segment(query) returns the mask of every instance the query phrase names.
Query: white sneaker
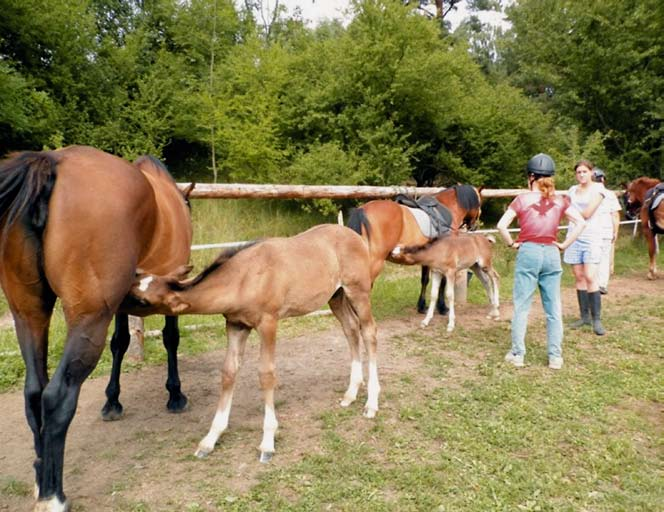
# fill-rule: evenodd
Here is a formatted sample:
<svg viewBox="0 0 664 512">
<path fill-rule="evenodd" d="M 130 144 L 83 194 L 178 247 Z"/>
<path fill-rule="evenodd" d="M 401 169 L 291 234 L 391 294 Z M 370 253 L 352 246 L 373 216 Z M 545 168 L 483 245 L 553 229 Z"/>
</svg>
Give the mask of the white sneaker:
<svg viewBox="0 0 664 512">
<path fill-rule="evenodd" d="M 517 355 L 513 354 L 511 351 L 507 353 L 505 357 L 505 361 L 510 363 L 512 364 L 516 367 L 523 367 L 524 365 L 524 356 L 522 355 Z"/>
<path fill-rule="evenodd" d="M 562 369 L 563 363 L 563 358 L 561 357 L 550 357 L 548 366 L 549 368 L 554 370 L 558 370 Z"/>
</svg>

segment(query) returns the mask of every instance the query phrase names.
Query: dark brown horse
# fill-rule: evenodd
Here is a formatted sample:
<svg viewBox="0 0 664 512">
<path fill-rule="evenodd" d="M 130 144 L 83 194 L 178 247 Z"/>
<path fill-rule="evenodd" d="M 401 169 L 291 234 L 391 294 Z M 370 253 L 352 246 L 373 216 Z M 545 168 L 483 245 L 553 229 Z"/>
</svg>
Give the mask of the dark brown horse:
<svg viewBox="0 0 664 512">
<path fill-rule="evenodd" d="M 638 215 L 641 221 L 642 229 L 648 245 L 649 259 L 649 264 L 648 279 L 655 279 L 657 276 L 656 261 L 657 247 L 656 235 L 664 232 L 664 201 L 660 202 L 656 208 L 651 208 L 653 201 L 657 195 L 655 187 L 662 182 L 658 179 L 645 177 L 641 177 L 632 181 L 626 185 L 624 197 L 625 208 L 626 212 L 630 217 L 634 218 Z"/>
<path fill-rule="evenodd" d="M 274 438 L 278 426 L 274 403 L 276 376 L 275 356 L 277 323 L 282 318 L 300 316 L 315 310 L 327 303 L 341 324 L 351 351 L 351 370 L 349 386 L 341 402 L 341 406 L 349 406 L 356 398 L 363 376 L 359 344 L 361 336 L 367 352 L 369 376 L 364 414 L 371 419 L 377 414 L 379 389 L 376 356 L 377 345 L 375 324 L 370 304 L 371 284 L 368 249 L 362 238 L 348 228 L 337 225 L 319 225 L 293 237 L 268 239 L 239 251 L 225 252 L 198 276 L 187 281 L 181 280 L 187 269 L 182 269 L 179 275 L 160 276 L 139 273 L 131 294 L 165 314 L 223 314 L 226 318 L 228 347 L 223 364 L 220 399 L 210 430 L 199 444 L 196 455 L 201 458 L 212 452 L 219 437 L 227 429 L 236 377 L 250 332 L 254 328 L 260 336 L 259 382 L 263 391 L 265 408 L 262 441 L 260 445 L 261 461 L 268 461 L 274 452 Z"/>
<path fill-rule="evenodd" d="M 372 281 L 378 276 L 384 266 L 386 260 L 401 264 L 409 264 L 398 256 L 391 255 L 396 246 L 416 246 L 425 244 L 430 240 L 424 235 L 410 209 L 391 200 L 373 200 L 354 210 L 349 219 L 348 226 L 363 236 L 368 242 L 370 250 Z M 443 190 L 434 196 L 437 200 L 449 210 L 452 218 L 451 229 L 456 230 L 463 228 L 474 229 L 481 213 L 481 190 L 469 185 L 458 185 Z M 419 312 L 426 312 L 426 290 L 429 280 L 429 267 L 422 267 L 421 290 L 417 307 Z M 439 294 L 438 309 L 443 315 L 447 310 L 444 300 L 444 294 Z"/>
<path fill-rule="evenodd" d="M 137 266 L 165 273 L 188 261 L 192 231 L 189 210 L 185 199 L 164 167 L 156 159 L 144 158 L 133 164 L 93 148 L 75 146 L 55 151 L 20 153 L 0 163 L 0 281 L 14 319 L 17 336 L 26 368 L 25 388 L 26 416 L 34 437 L 37 504 L 35 510 L 61 511 L 67 508 L 62 482 L 66 434 L 75 412 L 81 385 L 96 365 L 105 345 L 108 326 L 114 315 L 118 312 L 118 329 L 113 339 L 114 366 L 106 410 L 118 412 L 119 364 L 127 344 L 126 314 L 151 314 L 149 307 L 134 308 L 125 298 L 134 280 Z M 67 327 L 63 356 L 49 381 L 47 363 L 49 324 L 56 298 L 60 298 Z M 178 382 L 170 382 L 178 388 L 172 396 L 180 407 L 183 403 Z M 174 357 L 177 341 L 169 340 L 169 360 Z"/>
</svg>

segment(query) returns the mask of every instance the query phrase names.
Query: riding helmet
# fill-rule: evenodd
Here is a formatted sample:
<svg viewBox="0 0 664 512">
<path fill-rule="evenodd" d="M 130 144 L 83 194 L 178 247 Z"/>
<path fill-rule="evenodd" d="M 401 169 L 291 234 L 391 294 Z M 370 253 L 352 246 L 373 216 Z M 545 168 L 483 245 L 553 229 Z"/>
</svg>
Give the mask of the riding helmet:
<svg viewBox="0 0 664 512">
<path fill-rule="evenodd" d="M 606 179 L 606 177 L 605 173 L 602 169 L 595 167 L 594 169 L 592 178 L 594 182 L 600 182 Z"/>
<path fill-rule="evenodd" d="M 555 173 L 555 164 L 553 159 L 548 154 L 540 153 L 530 159 L 527 164 L 527 170 L 528 174 L 533 174 L 541 176 L 553 176 Z"/>
</svg>

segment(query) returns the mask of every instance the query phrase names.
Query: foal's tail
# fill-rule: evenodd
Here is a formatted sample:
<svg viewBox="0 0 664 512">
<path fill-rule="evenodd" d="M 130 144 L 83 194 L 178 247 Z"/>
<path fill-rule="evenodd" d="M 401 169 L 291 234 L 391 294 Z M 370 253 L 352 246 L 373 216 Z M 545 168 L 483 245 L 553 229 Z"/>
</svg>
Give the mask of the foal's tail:
<svg viewBox="0 0 664 512">
<path fill-rule="evenodd" d="M 371 231 L 370 224 L 365 212 L 363 208 L 356 208 L 351 211 L 351 214 L 349 218 L 347 227 L 353 230 L 362 236 L 363 234 L 363 228 L 366 235 L 367 240 L 370 240 L 370 235 Z"/>
<path fill-rule="evenodd" d="M 5 240 L 10 228 L 20 219 L 24 219 L 29 227 L 41 237 L 47 221 L 49 200 L 55 183 L 57 161 L 50 152 L 22 152 L 0 163 L 0 219 L 1 241 Z"/>
</svg>

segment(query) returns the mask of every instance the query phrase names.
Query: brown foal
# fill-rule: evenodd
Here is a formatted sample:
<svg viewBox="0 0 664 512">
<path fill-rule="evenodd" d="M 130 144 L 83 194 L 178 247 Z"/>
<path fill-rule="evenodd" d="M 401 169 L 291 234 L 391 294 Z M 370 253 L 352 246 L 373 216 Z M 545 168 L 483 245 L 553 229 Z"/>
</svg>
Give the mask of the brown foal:
<svg viewBox="0 0 664 512">
<path fill-rule="evenodd" d="M 455 276 L 458 271 L 466 269 L 471 269 L 481 281 L 485 289 L 491 304 L 491 309 L 487 317 L 499 319 L 499 276 L 492 265 L 492 245 L 493 241 L 483 235 L 454 232 L 434 240 L 422 246 L 403 247 L 399 246 L 393 251 L 394 255 L 400 257 L 409 264 L 425 265 L 431 268 L 433 273 L 430 304 L 425 319 L 420 323 L 424 328 L 428 325 L 434 315 L 434 306 L 440 290 L 440 284 L 444 275 L 448 281 L 445 290 L 449 311 L 447 331 L 451 332 L 455 327 L 454 288 Z"/>
<path fill-rule="evenodd" d="M 181 280 L 189 269 L 183 268 L 179 275 L 158 276 L 139 273 L 131 294 L 144 303 L 166 314 L 223 314 L 226 319 L 228 346 L 222 370 L 221 395 L 211 428 L 198 447 L 196 455 L 202 458 L 212 452 L 219 437 L 227 428 L 236 378 L 250 330 L 255 328 L 261 338 L 259 369 L 259 381 L 264 394 L 265 411 L 262 442 L 259 447 L 262 462 L 270 460 L 274 452 L 274 439 L 278 424 L 274 408 L 274 392 L 276 383 L 275 352 L 277 322 L 282 318 L 300 316 L 313 311 L 327 303 L 341 324 L 349 344 L 352 358 L 350 382 L 341 404 L 344 408 L 355 401 L 363 376 L 359 345 L 360 336 L 368 352 L 369 368 L 368 397 L 364 412 L 366 417 L 373 418 L 378 410 L 379 387 L 376 358 L 376 326 L 371 310 L 370 296 L 372 283 L 367 245 L 360 236 L 348 228 L 337 225 L 320 225 L 293 237 L 268 239 L 237 251 L 224 253 L 198 276 L 188 280 Z"/>
</svg>

